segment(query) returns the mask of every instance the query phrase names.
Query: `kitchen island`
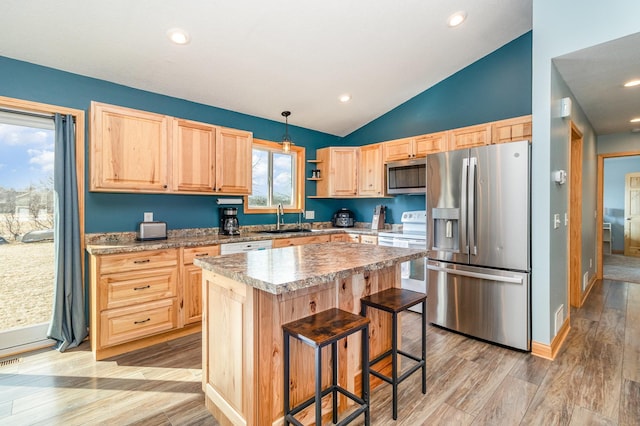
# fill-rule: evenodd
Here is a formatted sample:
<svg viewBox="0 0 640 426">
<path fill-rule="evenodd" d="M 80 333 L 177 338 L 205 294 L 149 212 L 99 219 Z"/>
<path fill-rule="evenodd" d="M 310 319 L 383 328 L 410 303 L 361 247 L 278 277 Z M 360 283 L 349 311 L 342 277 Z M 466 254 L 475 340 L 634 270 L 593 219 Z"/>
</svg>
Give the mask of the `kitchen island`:
<svg viewBox="0 0 640 426">
<path fill-rule="evenodd" d="M 202 377 L 207 407 L 221 424 L 271 425 L 282 424 L 283 408 L 283 365 L 282 324 L 334 307 L 359 314 L 361 297 L 389 288 L 400 286 L 400 263 L 425 256 L 427 251 L 349 243 L 328 243 L 281 248 L 194 260 L 203 270 L 203 350 Z M 295 404 L 313 395 L 313 350 L 297 341 L 291 341 L 291 402 Z M 348 389 L 359 394 L 360 347 L 359 336 L 352 336 L 339 345 L 339 382 Z M 379 354 L 390 347 L 390 318 L 372 311 L 370 329 L 371 357 Z M 329 354 L 324 358 L 323 382 L 330 380 Z M 341 410 L 345 409 L 346 401 L 340 400 Z M 322 404 L 330 404 L 330 398 L 325 398 Z"/>
</svg>

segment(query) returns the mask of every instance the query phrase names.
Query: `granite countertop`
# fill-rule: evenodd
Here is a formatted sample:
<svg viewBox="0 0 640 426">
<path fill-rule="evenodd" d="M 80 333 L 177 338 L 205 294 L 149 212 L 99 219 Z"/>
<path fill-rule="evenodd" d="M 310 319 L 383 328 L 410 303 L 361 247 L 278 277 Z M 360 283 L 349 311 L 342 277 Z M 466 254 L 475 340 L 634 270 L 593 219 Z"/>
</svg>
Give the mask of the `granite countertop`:
<svg viewBox="0 0 640 426">
<path fill-rule="evenodd" d="M 280 294 L 314 286 L 367 271 L 380 269 L 413 259 L 426 257 L 428 251 L 351 243 L 336 243 L 313 244 L 255 251 L 244 253 L 195 259 L 194 264 L 205 270 L 210 271 L 272 294 Z"/>
<path fill-rule="evenodd" d="M 92 255 L 101 255 L 125 253 L 133 253 L 148 250 L 155 250 L 185 247 L 195 247 L 228 243 L 243 242 L 263 240 L 271 240 L 285 238 L 306 237 L 320 235 L 346 233 L 355 233 L 369 235 L 377 235 L 378 231 L 365 228 L 324 228 L 315 229 L 311 232 L 291 232 L 277 233 L 243 232 L 238 236 L 229 236 L 221 235 L 208 229 L 195 231 L 189 230 L 168 231 L 168 239 L 149 241 L 135 241 L 135 233 L 103 234 L 94 234 L 86 238 L 86 251 Z"/>
</svg>

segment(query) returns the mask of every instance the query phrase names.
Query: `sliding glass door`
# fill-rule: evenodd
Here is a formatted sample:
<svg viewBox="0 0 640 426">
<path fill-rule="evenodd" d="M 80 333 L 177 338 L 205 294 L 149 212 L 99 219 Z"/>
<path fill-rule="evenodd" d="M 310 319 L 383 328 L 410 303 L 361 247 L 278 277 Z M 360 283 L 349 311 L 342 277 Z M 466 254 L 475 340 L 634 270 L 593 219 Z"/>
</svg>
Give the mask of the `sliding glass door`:
<svg viewBox="0 0 640 426">
<path fill-rule="evenodd" d="M 54 280 L 53 210 L 54 123 L 51 118 L 28 114 L 0 112 L 0 354 L 22 351 L 30 346 L 41 346 L 47 341 L 46 334 L 51 317 Z"/>
</svg>

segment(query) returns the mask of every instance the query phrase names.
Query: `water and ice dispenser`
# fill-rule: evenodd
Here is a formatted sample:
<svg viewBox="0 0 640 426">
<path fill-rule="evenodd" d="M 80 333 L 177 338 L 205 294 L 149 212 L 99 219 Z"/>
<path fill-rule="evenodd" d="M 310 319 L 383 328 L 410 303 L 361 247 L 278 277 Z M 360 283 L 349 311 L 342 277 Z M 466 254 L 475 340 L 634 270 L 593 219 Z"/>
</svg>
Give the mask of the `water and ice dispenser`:
<svg viewBox="0 0 640 426">
<path fill-rule="evenodd" d="M 433 250 L 455 252 L 459 252 L 460 208 L 432 208 L 433 232 Z"/>
</svg>

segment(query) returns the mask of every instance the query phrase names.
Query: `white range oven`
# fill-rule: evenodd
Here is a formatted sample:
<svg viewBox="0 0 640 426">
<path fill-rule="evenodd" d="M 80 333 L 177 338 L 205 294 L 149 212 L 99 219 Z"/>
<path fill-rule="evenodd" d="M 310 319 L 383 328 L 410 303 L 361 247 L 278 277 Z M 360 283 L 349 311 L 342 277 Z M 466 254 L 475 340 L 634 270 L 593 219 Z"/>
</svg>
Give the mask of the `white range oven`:
<svg viewBox="0 0 640 426">
<path fill-rule="evenodd" d="M 403 213 L 401 219 L 403 226 L 401 232 L 378 232 L 378 245 L 385 246 L 411 248 L 427 250 L 426 233 L 426 211 L 422 210 L 420 211 L 408 211 Z M 426 258 L 420 258 L 411 261 L 405 262 L 401 265 L 401 274 L 402 280 L 401 287 L 410 290 L 426 293 Z M 422 304 L 409 309 L 419 312 L 421 311 Z"/>
</svg>

